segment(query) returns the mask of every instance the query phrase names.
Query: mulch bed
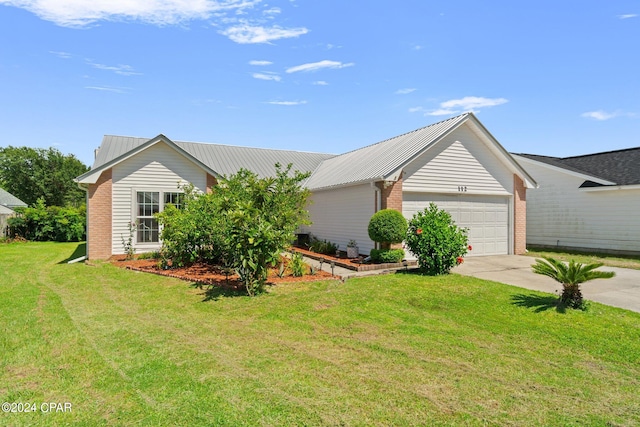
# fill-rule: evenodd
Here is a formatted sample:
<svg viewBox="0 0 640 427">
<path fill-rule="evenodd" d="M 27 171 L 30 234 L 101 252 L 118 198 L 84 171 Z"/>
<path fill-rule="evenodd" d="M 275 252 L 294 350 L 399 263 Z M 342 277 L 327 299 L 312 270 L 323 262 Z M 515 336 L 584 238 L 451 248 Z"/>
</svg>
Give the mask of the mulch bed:
<svg viewBox="0 0 640 427">
<path fill-rule="evenodd" d="M 180 279 L 207 285 L 216 286 L 228 289 L 244 289 L 243 284 L 239 280 L 238 275 L 233 272 L 227 273 L 220 267 L 201 263 L 197 263 L 187 267 L 180 267 L 165 269 L 159 268 L 159 261 L 155 259 L 140 259 L 126 260 L 126 256 L 112 256 L 110 262 L 117 267 L 156 274 Z M 279 266 L 269 270 L 268 284 L 275 284 L 297 282 L 303 282 L 334 279 L 339 278 L 327 272 L 321 271 L 316 271 L 314 275 L 309 274 L 299 277 L 293 277 L 288 269 L 285 269 L 285 276 L 281 277 L 278 276 Z M 289 260 L 283 257 L 282 260 L 286 266 Z"/>
</svg>

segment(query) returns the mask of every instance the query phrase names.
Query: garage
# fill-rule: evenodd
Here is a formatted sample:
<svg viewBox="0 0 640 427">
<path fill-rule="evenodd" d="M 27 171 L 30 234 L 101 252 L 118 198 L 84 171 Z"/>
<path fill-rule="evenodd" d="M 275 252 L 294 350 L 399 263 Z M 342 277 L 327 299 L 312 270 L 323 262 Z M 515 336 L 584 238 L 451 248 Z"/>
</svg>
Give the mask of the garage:
<svg viewBox="0 0 640 427">
<path fill-rule="evenodd" d="M 423 210 L 428 207 L 430 202 L 434 202 L 438 207 L 445 210 L 451 214 L 452 218 L 458 226 L 468 228 L 469 244 L 474 248 L 466 256 L 496 255 L 509 253 L 509 196 L 468 195 L 448 195 L 440 194 L 403 192 L 403 214 L 409 221 L 415 213 Z"/>
</svg>

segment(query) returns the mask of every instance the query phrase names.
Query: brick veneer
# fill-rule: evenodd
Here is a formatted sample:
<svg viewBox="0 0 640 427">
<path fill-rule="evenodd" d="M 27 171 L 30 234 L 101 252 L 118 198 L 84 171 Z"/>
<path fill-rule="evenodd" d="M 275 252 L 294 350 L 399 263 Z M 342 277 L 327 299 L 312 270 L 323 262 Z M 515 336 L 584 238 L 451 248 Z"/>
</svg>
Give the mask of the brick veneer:
<svg viewBox="0 0 640 427">
<path fill-rule="evenodd" d="M 377 182 L 376 185 L 381 191 L 381 209 L 394 209 L 402 213 L 403 211 L 403 186 L 402 173 L 399 179 L 393 183 L 387 182 L 386 187 L 384 181 Z M 402 243 L 389 245 L 391 249 L 396 249 L 402 248 Z M 382 245 L 383 250 L 387 245 Z"/>
<path fill-rule="evenodd" d="M 213 176 L 209 174 L 207 174 L 206 181 L 206 193 L 210 193 L 212 192 L 212 188 L 217 185 L 217 179 Z"/>
<path fill-rule="evenodd" d="M 526 252 L 526 188 L 522 179 L 521 179 L 516 175 L 514 175 L 514 254 L 522 254 Z"/>
<path fill-rule="evenodd" d="M 88 240 L 87 242 L 89 259 L 104 259 L 109 258 L 112 254 L 112 170 L 108 169 L 102 173 L 98 180 L 95 184 L 90 184 L 88 188 L 88 204 L 87 208 Z"/>
</svg>

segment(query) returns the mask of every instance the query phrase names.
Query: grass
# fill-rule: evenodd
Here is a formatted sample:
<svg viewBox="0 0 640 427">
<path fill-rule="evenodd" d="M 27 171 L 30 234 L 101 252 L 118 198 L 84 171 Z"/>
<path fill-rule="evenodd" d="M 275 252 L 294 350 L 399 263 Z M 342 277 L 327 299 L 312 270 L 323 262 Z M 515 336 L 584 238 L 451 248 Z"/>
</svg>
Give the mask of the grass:
<svg viewBox="0 0 640 427">
<path fill-rule="evenodd" d="M 565 250 L 546 249 L 536 248 L 528 248 L 528 252 L 524 255 L 535 257 L 547 256 L 568 262 L 573 259 L 577 262 L 584 264 L 595 263 L 602 263 L 606 266 L 615 267 L 635 269 L 640 270 L 640 256 L 628 256 L 599 253 L 590 253 L 577 251 L 573 252 L 569 252 Z"/>
<path fill-rule="evenodd" d="M 0 425 L 169 425 L 186 426 L 211 425 L 387 425 L 630 426 L 640 424 L 640 314 L 592 303 L 589 311 L 556 312 L 550 295 L 456 275 L 432 278 L 406 274 L 277 286 L 258 298 L 218 295 L 211 300 L 204 291 L 183 281 L 120 269 L 104 262 L 93 265 L 59 263 L 73 255 L 77 245 L 48 243 L 0 244 L 0 313 L 3 331 L 0 337 L 0 398 L 1 402 L 72 403 L 71 413 L 0 413 Z"/>
</svg>

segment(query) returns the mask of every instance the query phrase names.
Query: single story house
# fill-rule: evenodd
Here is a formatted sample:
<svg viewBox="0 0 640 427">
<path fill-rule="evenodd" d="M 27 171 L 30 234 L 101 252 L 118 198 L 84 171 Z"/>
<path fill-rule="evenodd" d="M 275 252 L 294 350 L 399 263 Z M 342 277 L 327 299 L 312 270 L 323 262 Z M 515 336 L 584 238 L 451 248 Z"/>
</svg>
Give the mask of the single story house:
<svg viewBox="0 0 640 427">
<path fill-rule="evenodd" d="M 293 164 L 293 169 L 312 172 L 305 184 L 312 194 L 309 209 L 312 224 L 302 231 L 333 242 L 345 248 L 349 240 L 356 240 L 361 253 L 367 254 L 374 246 L 367 233 L 368 220 L 376 211 L 386 208 L 397 209 L 409 218 L 432 202 L 449 211 L 458 224 L 469 229 L 469 242 L 474 247 L 470 255 L 506 254 L 521 253 L 526 250 L 526 188 L 535 188 L 536 182 L 495 139 L 472 113 L 466 113 L 396 137 L 340 155 L 173 141 L 161 134 L 152 139 L 115 136 L 105 136 L 99 149 L 92 169 L 75 180 L 87 193 L 87 258 L 104 258 L 124 253 L 122 238 L 129 235 L 128 226 L 134 220 L 139 226 L 133 240 L 138 253 L 160 248 L 158 225 L 152 215 L 162 210 L 165 204 L 176 200 L 179 185 L 189 183 L 204 193 L 214 186 L 221 176 L 233 174 L 241 168 L 249 169 L 261 176 L 273 175 L 275 163 Z"/>
<path fill-rule="evenodd" d="M 0 188 L 0 237 L 5 237 L 8 224 L 7 223 L 9 217 L 15 215 L 14 209 L 18 207 L 25 207 L 28 205 L 4 189 Z"/>
<path fill-rule="evenodd" d="M 527 220 L 527 243 L 534 246 L 627 254 L 640 254 L 640 147 L 564 158 L 527 154 L 514 154 L 514 156 L 538 182 L 539 188 L 528 197 Z"/>
</svg>

